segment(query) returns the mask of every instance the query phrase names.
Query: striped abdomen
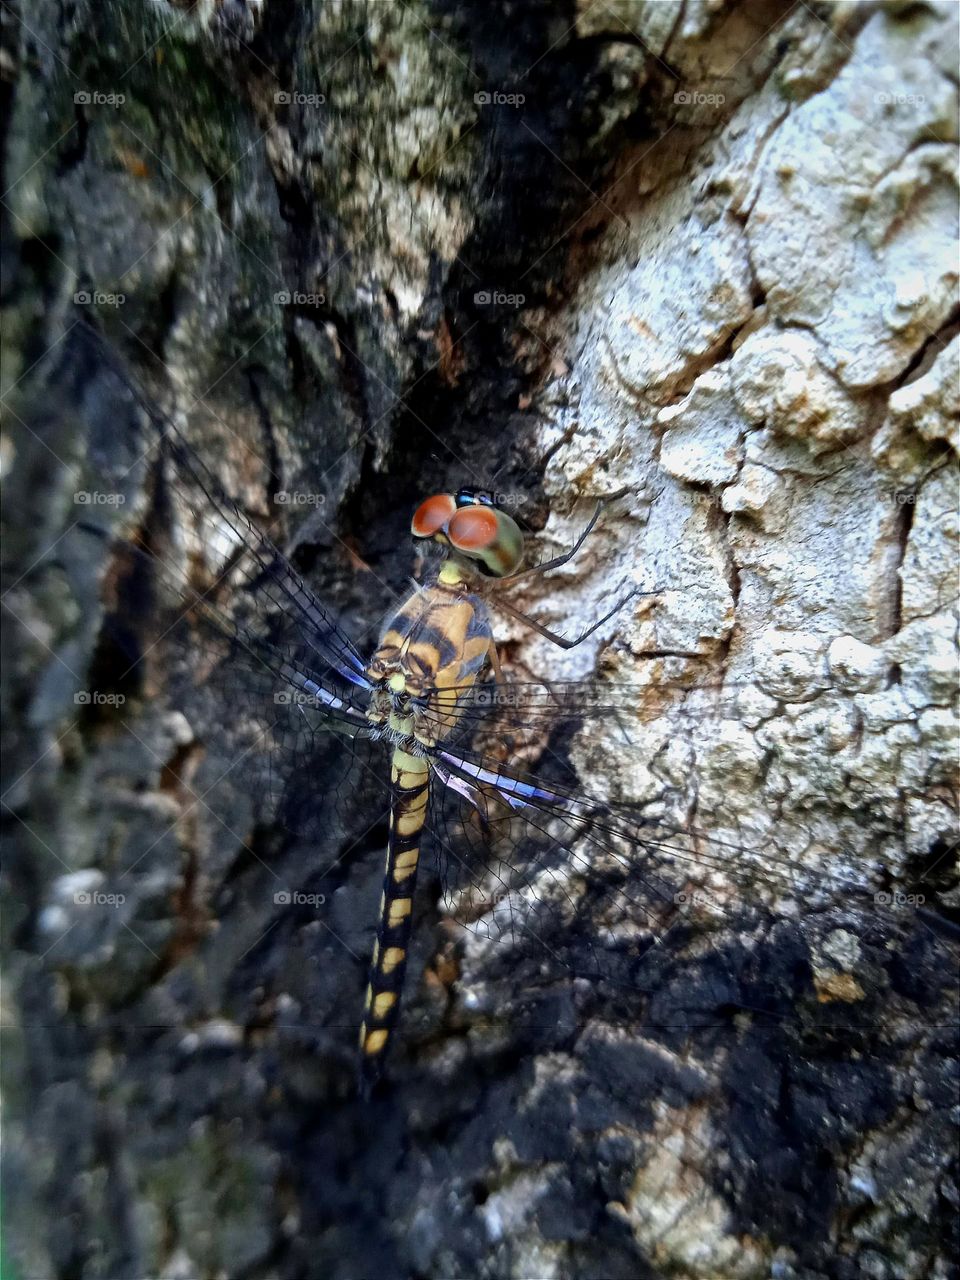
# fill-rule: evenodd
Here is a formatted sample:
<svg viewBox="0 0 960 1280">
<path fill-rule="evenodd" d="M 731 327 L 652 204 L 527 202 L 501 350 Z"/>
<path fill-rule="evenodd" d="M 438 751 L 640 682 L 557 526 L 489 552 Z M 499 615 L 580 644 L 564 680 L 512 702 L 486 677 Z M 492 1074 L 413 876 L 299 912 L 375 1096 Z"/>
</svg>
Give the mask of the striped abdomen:
<svg viewBox="0 0 960 1280">
<path fill-rule="evenodd" d="M 391 808 L 384 883 L 377 936 L 372 959 L 363 1020 L 360 1032 L 360 1076 L 362 1087 L 369 1090 L 381 1074 L 390 1037 L 399 1012 L 412 924 L 413 896 L 429 792 L 429 772 L 426 760 L 398 749 L 393 752 L 391 775 Z"/>
</svg>

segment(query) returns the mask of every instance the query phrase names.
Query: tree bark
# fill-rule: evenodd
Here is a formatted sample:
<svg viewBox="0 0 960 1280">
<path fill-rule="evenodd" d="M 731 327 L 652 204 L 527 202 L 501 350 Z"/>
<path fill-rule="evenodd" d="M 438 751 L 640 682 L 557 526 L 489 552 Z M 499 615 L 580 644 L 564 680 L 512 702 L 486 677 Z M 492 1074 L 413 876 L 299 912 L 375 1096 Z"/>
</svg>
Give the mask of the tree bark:
<svg viewBox="0 0 960 1280">
<path fill-rule="evenodd" d="M 418 1277 L 944 1277 L 956 1274 L 956 941 L 899 905 L 909 893 L 940 915 L 956 909 L 957 201 L 956 5 L 607 0 L 603 3 L 226 0 L 41 0 L 3 6 L 4 630 L 7 1251 L 21 1280 L 268 1280 Z M 630 748 L 599 730 L 577 737 L 570 758 L 592 791 L 642 800 L 667 773 L 688 787 L 699 824 L 817 873 L 879 865 L 891 890 L 861 933 L 837 903 L 754 935 L 719 924 L 666 946 L 642 1013 L 612 993 L 583 1004 L 573 988 L 545 996 L 539 1033 L 509 1018 L 523 998 L 479 947 L 468 947 L 453 991 L 426 975 L 410 989 L 389 1090 L 365 1104 L 351 1090 L 351 1049 L 374 920 L 383 833 L 358 838 L 339 880 L 322 883 L 343 948 L 307 914 L 278 913 L 262 852 L 290 884 L 312 885 L 317 848 L 279 848 L 255 797 L 230 770 L 232 704 L 173 704 L 174 667 L 150 655 L 156 636 L 107 634 L 125 586 L 110 544 L 75 537 L 87 505 L 119 535 L 141 539 L 159 499 L 137 409 L 84 334 L 90 316 L 254 519 L 285 514 L 288 555 L 367 647 L 410 574 L 409 516 L 423 496 L 469 484 L 499 492 L 535 526 L 544 558 L 570 545 L 600 496 L 611 500 L 582 557 L 516 601 L 549 627 L 578 633 L 631 586 L 651 593 L 569 654 L 507 618 L 498 633 L 511 674 L 631 685 Z M 751 684 L 751 702 L 689 741 L 685 691 Z M 124 908 L 92 912 L 82 897 L 121 887 Z M 782 1013 L 774 1029 L 751 1016 L 759 1001 Z M 134 675 L 125 670 L 125 642 L 146 656 Z M 421 968 L 437 941 L 428 928 L 419 942 Z"/>
</svg>

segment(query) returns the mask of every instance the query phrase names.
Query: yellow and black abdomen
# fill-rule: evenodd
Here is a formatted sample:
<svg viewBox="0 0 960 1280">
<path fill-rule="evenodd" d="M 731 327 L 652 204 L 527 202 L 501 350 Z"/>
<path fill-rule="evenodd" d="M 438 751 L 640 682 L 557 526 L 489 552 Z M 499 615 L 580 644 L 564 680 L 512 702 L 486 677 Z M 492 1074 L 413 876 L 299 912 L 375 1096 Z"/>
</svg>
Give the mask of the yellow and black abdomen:
<svg viewBox="0 0 960 1280">
<path fill-rule="evenodd" d="M 481 601 L 461 587 L 438 584 L 417 590 L 388 621 L 367 672 L 376 685 L 368 717 L 391 733 L 395 745 L 391 773 L 391 813 L 383 893 L 360 1039 L 360 1086 L 368 1091 L 380 1076 L 400 1007 L 412 925 L 413 894 L 427 814 L 430 773 L 429 756 L 424 753 L 451 734 L 459 721 L 462 699 L 472 688 L 491 652 L 492 638 L 488 615 Z"/>
<path fill-rule="evenodd" d="M 426 760 L 398 749 L 393 754 L 391 773 L 391 813 L 384 882 L 377 936 L 372 959 L 360 1037 L 360 1075 L 362 1088 L 369 1091 L 381 1074 L 391 1035 L 398 1016 L 407 962 L 412 923 L 413 897 L 429 794 L 429 768 Z"/>
</svg>

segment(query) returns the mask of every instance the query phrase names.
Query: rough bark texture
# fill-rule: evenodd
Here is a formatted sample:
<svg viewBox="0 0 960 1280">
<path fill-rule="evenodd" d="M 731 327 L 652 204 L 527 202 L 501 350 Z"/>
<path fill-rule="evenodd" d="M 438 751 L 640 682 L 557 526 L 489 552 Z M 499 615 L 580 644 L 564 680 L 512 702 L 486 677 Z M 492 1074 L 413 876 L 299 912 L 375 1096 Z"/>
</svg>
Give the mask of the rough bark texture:
<svg viewBox="0 0 960 1280">
<path fill-rule="evenodd" d="M 642 798 L 675 707 L 659 686 L 760 680 L 749 707 L 696 745 L 697 812 L 712 829 L 808 863 L 869 858 L 941 911 L 951 905 L 957 641 L 957 5 L 615 0 L 573 3 L 236 0 L 41 0 L 3 5 L 5 517 L 6 943 L 6 1201 L 13 1274 L 32 1280 L 262 1280 L 421 1277 L 946 1277 L 955 1274 L 955 1062 L 951 945 L 926 929 L 845 931 L 829 913 L 804 936 L 788 930 L 751 975 L 751 940 L 715 927 L 660 967 L 664 1014 L 557 997 L 554 1030 L 525 1036 L 495 1012 L 510 1005 L 509 973 L 491 990 L 482 947 L 466 954 L 457 991 L 412 989 L 391 1091 L 364 1105 L 351 1094 L 350 1053 L 383 841 L 372 838 L 348 859 L 334 924 L 358 954 L 334 945 L 309 913 L 278 912 L 258 861 L 243 852 L 257 816 L 253 798 L 228 779 L 198 808 L 175 779 L 203 794 L 219 779 L 217 728 L 165 707 L 166 668 L 146 663 L 134 686 L 121 686 L 100 630 L 112 583 L 108 547 L 69 551 L 76 491 L 124 493 L 115 528 L 133 533 L 146 510 L 143 464 L 123 441 L 133 411 L 79 341 L 78 315 L 89 310 L 255 515 L 276 511 L 277 488 L 324 499 L 289 520 L 297 561 L 351 624 L 375 624 L 409 573 L 408 514 L 422 493 L 469 482 L 522 496 L 549 553 L 570 542 L 595 496 L 628 494 L 576 563 L 524 600 L 546 623 L 574 629 L 630 582 L 661 595 L 567 656 L 514 623 L 502 629 L 511 670 L 643 685 L 631 752 L 601 735 L 579 739 L 573 758 L 593 789 Z M 749 1027 L 751 1001 L 784 1001 L 797 972 L 812 973 L 819 1002 L 767 1035 Z M 128 700 L 75 717 L 75 693 L 113 672 Z M 310 887 L 317 850 L 286 851 L 288 882 Z M 78 894 L 120 887 L 124 909 L 91 910 Z M 659 760 L 685 777 L 689 758 Z"/>
</svg>

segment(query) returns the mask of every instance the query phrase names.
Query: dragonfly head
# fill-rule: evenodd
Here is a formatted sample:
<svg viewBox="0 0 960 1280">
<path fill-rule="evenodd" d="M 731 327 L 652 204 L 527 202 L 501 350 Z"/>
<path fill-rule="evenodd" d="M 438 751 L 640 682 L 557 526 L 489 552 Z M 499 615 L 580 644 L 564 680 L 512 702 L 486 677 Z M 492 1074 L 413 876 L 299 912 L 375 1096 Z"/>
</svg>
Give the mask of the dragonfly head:
<svg viewBox="0 0 960 1280">
<path fill-rule="evenodd" d="M 434 542 L 447 549 L 458 566 L 470 568 L 485 577 L 504 578 L 516 572 L 523 555 L 523 537 L 519 527 L 510 515 L 495 505 L 490 495 L 478 490 L 462 489 L 455 494 L 436 494 L 423 501 L 415 513 L 411 525 L 411 532 L 416 540 Z"/>
</svg>

